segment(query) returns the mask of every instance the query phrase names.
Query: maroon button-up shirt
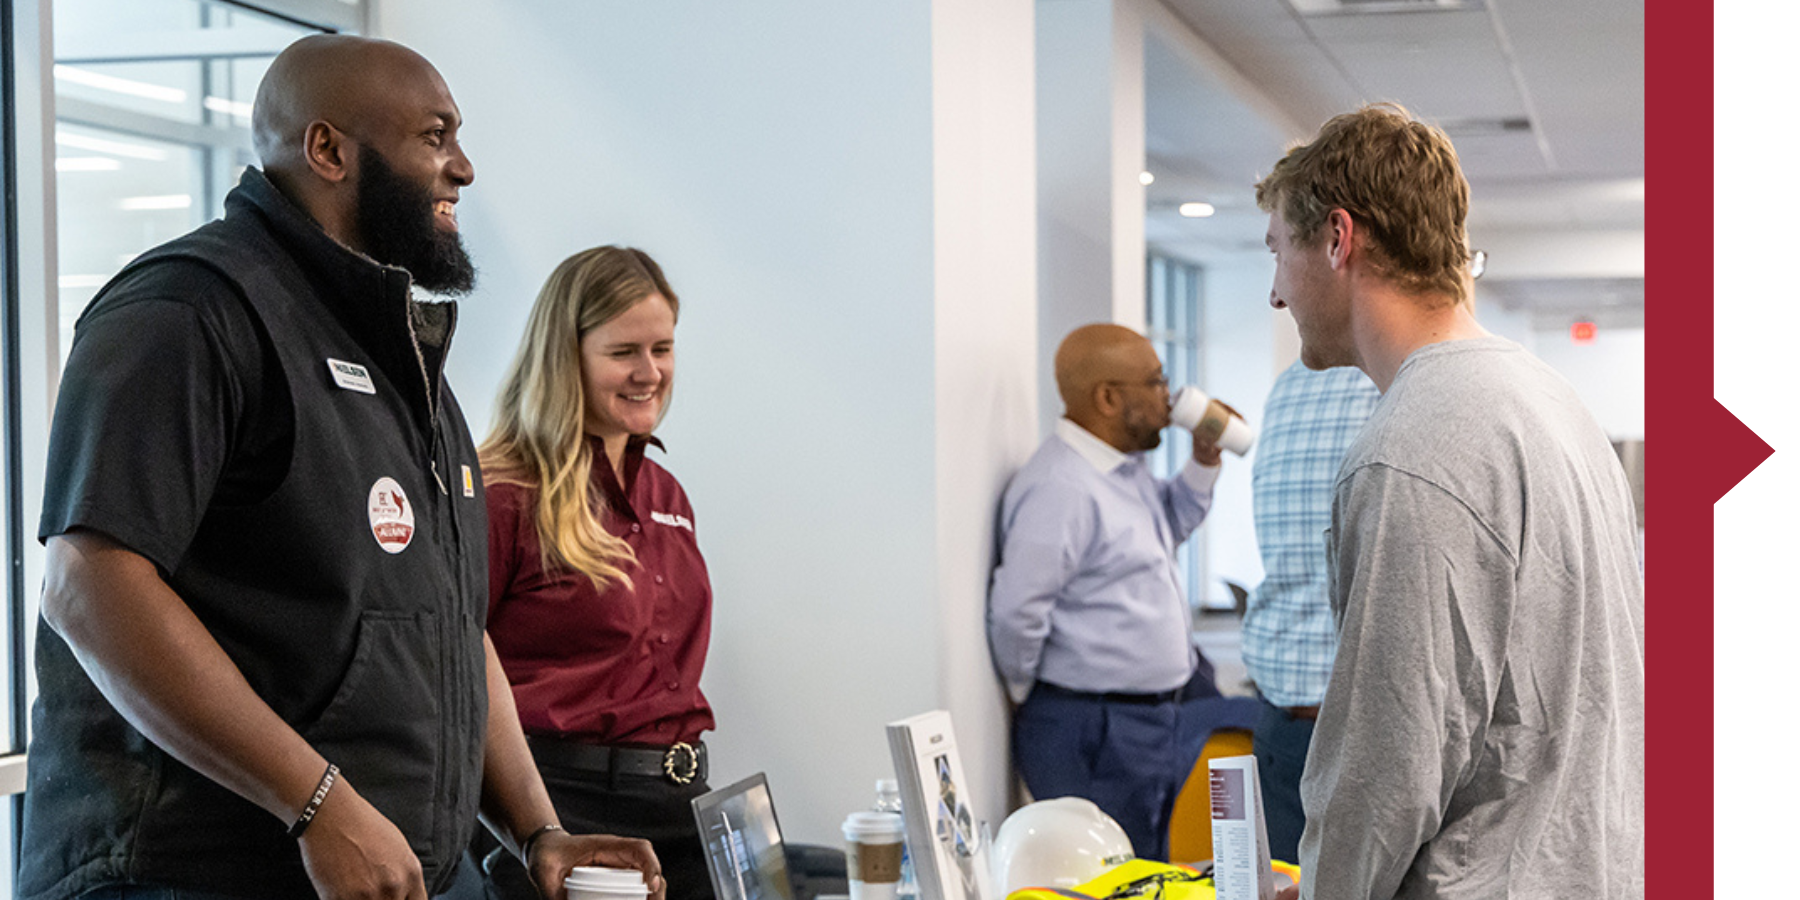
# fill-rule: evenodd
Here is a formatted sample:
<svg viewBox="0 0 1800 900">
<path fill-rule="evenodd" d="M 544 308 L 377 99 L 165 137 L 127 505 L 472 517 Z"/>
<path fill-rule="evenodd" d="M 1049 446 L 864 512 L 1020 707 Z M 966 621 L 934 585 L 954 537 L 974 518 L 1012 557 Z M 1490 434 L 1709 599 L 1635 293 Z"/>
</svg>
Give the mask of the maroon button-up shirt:
<svg viewBox="0 0 1800 900">
<path fill-rule="evenodd" d="M 602 594 L 587 576 L 559 567 L 545 568 L 535 525 L 536 489 L 511 483 L 486 486 L 490 528 L 490 598 L 488 633 L 511 683 L 524 732 L 600 743 L 665 745 L 679 741 L 693 742 L 715 722 L 699 685 L 709 641 L 712 596 L 708 575 L 695 538 L 692 508 L 673 475 L 644 456 L 645 440 L 634 438 L 628 443 L 621 486 L 596 439 L 594 445 L 593 485 L 606 500 L 605 529 L 632 545 L 638 565 L 628 568 L 633 586 L 613 585 Z"/>
</svg>

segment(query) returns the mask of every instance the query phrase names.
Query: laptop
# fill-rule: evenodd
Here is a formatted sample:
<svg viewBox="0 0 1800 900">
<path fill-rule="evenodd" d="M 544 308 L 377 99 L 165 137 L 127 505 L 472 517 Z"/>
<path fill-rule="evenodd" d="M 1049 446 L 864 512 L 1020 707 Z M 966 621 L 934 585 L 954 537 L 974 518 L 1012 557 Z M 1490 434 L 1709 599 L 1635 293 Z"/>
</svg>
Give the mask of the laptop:
<svg viewBox="0 0 1800 900">
<path fill-rule="evenodd" d="M 733 784 L 709 792 L 691 801 L 717 900 L 797 900 L 787 863 L 787 855 L 765 776 L 758 773 Z"/>
</svg>

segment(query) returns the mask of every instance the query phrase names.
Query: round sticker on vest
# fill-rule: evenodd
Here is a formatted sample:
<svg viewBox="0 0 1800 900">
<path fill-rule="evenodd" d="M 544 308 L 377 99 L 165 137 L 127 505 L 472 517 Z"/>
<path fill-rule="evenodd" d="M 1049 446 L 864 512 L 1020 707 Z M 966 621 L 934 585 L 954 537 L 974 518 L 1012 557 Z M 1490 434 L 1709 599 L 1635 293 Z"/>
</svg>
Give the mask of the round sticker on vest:
<svg viewBox="0 0 1800 900">
<path fill-rule="evenodd" d="M 400 485 L 391 477 L 383 477 L 375 482 L 369 494 L 368 508 L 371 530 L 379 546 L 389 554 L 398 554 L 407 548 L 415 532 L 412 507 Z"/>
</svg>

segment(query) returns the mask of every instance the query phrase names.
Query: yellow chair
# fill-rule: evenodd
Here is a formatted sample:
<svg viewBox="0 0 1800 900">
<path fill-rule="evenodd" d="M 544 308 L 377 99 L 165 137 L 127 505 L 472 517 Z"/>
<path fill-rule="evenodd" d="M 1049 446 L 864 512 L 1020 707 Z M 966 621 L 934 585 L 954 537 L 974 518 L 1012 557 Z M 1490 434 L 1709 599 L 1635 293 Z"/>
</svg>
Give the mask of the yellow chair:
<svg viewBox="0 0 1800 900">
<path fill-rule="evenodd" d="M 1192 863 L 1213 859 L 1211 823 L 1209 761 L 1216 758 L 1247 755 L 1252 753 L 1252 736 L 1249 731 L 1234 729 L 1220 729 L 1210 736 L 1177 797 L 1170 817 L 1169 832 L 1169 853 L 1171 862 Z"/>
</svg>

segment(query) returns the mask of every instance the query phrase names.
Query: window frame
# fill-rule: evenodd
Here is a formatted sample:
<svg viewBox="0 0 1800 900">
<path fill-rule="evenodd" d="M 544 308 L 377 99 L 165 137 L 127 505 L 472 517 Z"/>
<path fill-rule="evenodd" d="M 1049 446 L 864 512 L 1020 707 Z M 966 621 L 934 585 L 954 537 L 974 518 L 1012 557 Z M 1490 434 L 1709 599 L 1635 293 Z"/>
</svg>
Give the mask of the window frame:
<svg viewBox="0 0 1800 900">
<path fill-rule="evenodd" d="M 1204 269 L 1200 265 L 1152 251 L 1146 254 L 1146 334 L 1163 361 L 1171 392 L 1185 385 L 1200 385 L 1205 369 L 1205 345 L 1201 327 L 1204 317 Z M 1191 615 L 1196 617 L 1207 608 L 1209 569 L 1204 528 L 1177 549 L 1177 567 L 1182 577 Z M 1152 456 L 1152 468 L 1161 478 L 1174 477 L 1192 453 L 1191 437 L 1177 429 L 1165 431 L 1167 440 Z"/>
</svg>

